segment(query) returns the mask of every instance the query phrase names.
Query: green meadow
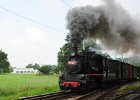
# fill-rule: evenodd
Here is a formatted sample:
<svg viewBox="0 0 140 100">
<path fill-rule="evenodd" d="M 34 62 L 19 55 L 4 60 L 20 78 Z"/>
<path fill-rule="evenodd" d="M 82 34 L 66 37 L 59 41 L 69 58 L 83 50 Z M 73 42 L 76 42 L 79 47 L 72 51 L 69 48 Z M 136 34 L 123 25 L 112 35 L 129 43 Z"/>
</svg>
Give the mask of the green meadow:
<svg viewBox="0 0 140 100">
<path fill-rule="evenodd" d="M 17 98 L 29 96 L 42 94 L 54 92 L 59 91 L 58 80 L 58 76 L 56 75 L 41 75 L 41 76 L 33 74 L 0 74 L 0 100 L 6 100 L 17 99 Z M 122 87 L 118 90 L 117 89 L 116 94 L 124 93 L 125 92 L 138 88 L 140 88 L 140 82 L 133 82 L 133 83 L 126 85 Z"/>
<path fill-rule="evenodd" d="M 0 100 L 8 100 L 15 99 L 21 97 L 36 95 L 41 94 L 48 93 L 52 92 L 59 91 L 58 80 L 58 76 L 56 75 L 46 75 L 38 76 L 34 74 L 3 74 L 1 75 L 0 76 Z"/>
</svg>

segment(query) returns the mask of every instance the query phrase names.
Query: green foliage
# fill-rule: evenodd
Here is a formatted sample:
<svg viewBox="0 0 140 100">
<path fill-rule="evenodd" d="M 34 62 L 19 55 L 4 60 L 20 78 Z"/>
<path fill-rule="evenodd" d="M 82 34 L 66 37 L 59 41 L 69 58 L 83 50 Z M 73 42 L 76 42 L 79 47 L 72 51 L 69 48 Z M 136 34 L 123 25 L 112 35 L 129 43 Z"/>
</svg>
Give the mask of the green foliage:
<svg viewBox="0 0 140 100">
<path fill-rule="evenodd" d="M 38 69 L 40 73 L 41 72 L 43 74 L 50 74 L 52 70 L 51 67 L 51 65 L 43 65 Z"/>
<path fill-rule="evenodd" d="M 70 35 L 71 34 L 67 33 L 65 41 L 69 43 L 70 41 Z"/>
<path fill-rule="evenodd" d="M 57 65 L 50 65 L 52 70 L 55 70 L 57 67 Z"/>
<path fill-rule="evenodd" d="M 59 68 L 58 67 L 54 69 L 53 72 L 57 74 L 59 74 Z"/>
<path fill-rule="evenodd" d="M 9 68 L 9 72 L 13 72 L 13 70 L 14 68 L 10 66 Z"/>
<path fill-rule="evenodd" d="M 34 68 L 32 69 L 37 70 L 41 73 L 39 73 L 40 75 L 43 74 L 47 74 L 54 73 L 58 74 L 59 72 L 57 65 L 44 65 L 40 66 L 40 65 L 36 63 L 34 64 L 29 64 L 25 67 L 28 68 Z"/>
<path fill-rule="evenodd" d="M 118 94 L 122 94 L 126 92 L 134 90 L 138 88 L 140 88 L 140 82 L 135 82 L 131 83 L 121 87 L 121 88 L 116 91 L 117 96 Z"/>
<path fill-rule="evenodd" d="M 38 70 L 40 67 L 40 65 L 36 63 L 34 64 L 29 64 L 25 67 L 28 68 L 33 68 L 34 70 Z"/>
<path fill-rule="evenodd" d="M 71 44 L 67 43 L 62 46 L 64 47 L 61 47 L 59 52 L 58 53 L 58 69 L 57 70 L 63 71 L 64 69 L 65 60 L 66 62 L 70 54 L 70 45 Z"/>
<path fill-rule="evenodd" d="M 1 50 L 0 51 L 0 69 L 2 69 L 4 73 L 5 71 L 6 73 L 9 72 L 10 63 L 9 62 L 7 57 L 8 55 L 4 52 Z"/>
<path fill-rule="evenodd" d="M 32 67 L 33 65 L 33 64 L 29 64 L 25 67 L 28 68 L 34 68 Z"/>
</svg>

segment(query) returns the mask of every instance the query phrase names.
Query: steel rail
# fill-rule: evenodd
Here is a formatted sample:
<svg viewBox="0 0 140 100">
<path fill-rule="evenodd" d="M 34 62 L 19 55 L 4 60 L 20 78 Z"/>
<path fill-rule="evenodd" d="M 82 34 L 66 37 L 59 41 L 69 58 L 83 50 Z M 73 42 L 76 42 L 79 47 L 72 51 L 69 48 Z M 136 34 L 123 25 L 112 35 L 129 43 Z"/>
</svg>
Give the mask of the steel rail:
<svg viewBox="0 0 140 100">
<path fill-rule="evenodd" d="M 23 97 L 15 100 L 39 100 L 43 99 L 52 100 L 58 98 L 66 97 L 67 96 L 72 95 L 70 91 L 66 92 L 68 91 L 61 91 L 57 92 L 48 94 L 38 95 L 26 97 Z"/>
<path fill-rule="evenodd" d="M 140 91 L 140 88 L 137 89 L 133 90 L 134 91 L 129 91 L 123 94 L 121 94 L 118 96 L 113 97 L 112 100 L 116 100 L 124 98 L 129 95 L 136 94 L 137 96 L 130 99 L 136 100 L 134 99 L 140 97 L 140 94 L 135 93 L 139 91 Z"/>
<path fill-rule="evenodd" d="M 76 97 L 76 98 L 73 99 L 75 100 L 83 100 L 87 98 L 89 96 L 95 93 L 95 94 L 101 91 L 102 90 L 97 90 L 90 92 L 84 95 Z"/>
</svg>

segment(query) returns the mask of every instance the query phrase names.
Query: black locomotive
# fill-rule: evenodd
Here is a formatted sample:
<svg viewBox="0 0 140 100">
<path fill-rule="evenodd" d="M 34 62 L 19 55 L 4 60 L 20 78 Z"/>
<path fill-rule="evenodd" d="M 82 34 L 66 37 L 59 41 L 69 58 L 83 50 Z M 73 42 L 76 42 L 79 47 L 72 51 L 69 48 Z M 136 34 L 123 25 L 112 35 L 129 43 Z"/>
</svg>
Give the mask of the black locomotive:
<svg viewBox="0 0 140 100">
<path fill-rule="evenodd" d="M 60 76 L 59 81 L 59 85 L 61 90 L 66 90 L 70 89 L 75 90 L 88 90 L 96 88 L 103 85 L 109 84 L 113 84 L 120 81 L 128 81 L 135 80 L 139 78 L 139 73 L 140 69 L 139 68 L 134 66 L 127 63 L 122 62 L 114 60 L 109 59 L 99 54 L 97 54 L 93 51 L 86 50 L 79 54 L 75 53 L 71 54 L 69 58 L 65 64 L 65 69 L 64 73 Z"/>
</svg>

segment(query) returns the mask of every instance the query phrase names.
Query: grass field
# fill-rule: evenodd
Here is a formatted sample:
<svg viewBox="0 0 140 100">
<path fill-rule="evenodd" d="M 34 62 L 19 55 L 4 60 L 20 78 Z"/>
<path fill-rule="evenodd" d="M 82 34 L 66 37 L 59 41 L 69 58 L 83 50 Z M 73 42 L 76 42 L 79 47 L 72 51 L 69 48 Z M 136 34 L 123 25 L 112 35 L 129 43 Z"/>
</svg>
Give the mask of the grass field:
<svg viewBox="0 0 140 100">
<path fill-rule="evenodd" d="M 4 75 L 0 75 L 0 100 L 9 100 L 21 97 L 35 95 L 39 94 L 48 93 L 52 92 L 57 91 L 59 90 L 58 83 L 58 76 L 50 75 L 36 76 L 38 75 L 32 74 L 2 74 Z"/>
</svg>

